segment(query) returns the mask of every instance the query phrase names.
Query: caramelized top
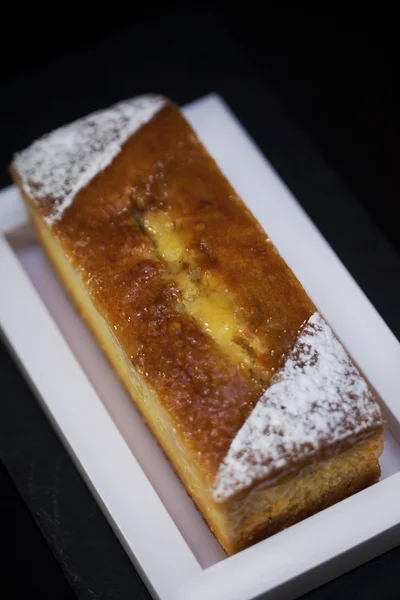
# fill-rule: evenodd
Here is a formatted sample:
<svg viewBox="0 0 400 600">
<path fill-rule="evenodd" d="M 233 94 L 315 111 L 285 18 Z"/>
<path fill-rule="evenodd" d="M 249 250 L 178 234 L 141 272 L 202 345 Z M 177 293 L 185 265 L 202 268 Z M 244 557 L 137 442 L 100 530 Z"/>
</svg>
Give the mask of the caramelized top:
<svg viewBox="0 0 400 600">
<path fill-rule="evenodd" d="M 265 398 L 271 382 L 293 353 L 296 341 L 316 309 L 265 233 L 225 179 L 180 112 L 172 103 L 165 103 L 143 126 L 126 140 L 110 164 L 95 174 L 88 184 L 77 192 L 59 219 L 50 219 L 58 198 L 43 192 L 47 186 L 35 185 L 35 169 L 24 169 L 23 161 L 15 162 L 14 169 L 59 240 L 85 284 L 97 309 L 104 317 L 136 370 L 158 394 L 174 421 L 178 436 L 195 451 L 196 460 L 209 482 L 213 481 L 233 442 L 261 397 Z M 349 403 L 361 426 L 356 431 L 361 434 L 381 424 L 381 416 L 371 395 L 361 401 L 353 389 Z M 314 451 L 335 446 L 337 440 L 327 424 L 325 435 L 314 436 Z M 354 434 L 354 422 L 344 413 L 337 425 L 344 432 L 343 439 Z M 288 457 L 281 470 L 287 469 L 291 461 Z M 293 458 L 299 450 L 292 447 Z M 329 409 L 323 418 L 329 421 Z"/>
</svg>

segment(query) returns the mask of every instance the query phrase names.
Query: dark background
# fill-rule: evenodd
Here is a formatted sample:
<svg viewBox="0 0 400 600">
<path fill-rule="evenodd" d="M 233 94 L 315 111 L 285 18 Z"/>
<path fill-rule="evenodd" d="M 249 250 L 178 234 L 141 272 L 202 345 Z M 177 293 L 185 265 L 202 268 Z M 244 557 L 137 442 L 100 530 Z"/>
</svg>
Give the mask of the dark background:
<svg viewBox="0 0 400 600">
<path fill-rule="evenodd" d="M 245 113 L 250 131 L 257 141 L 257 122 L 262 116 L 260 104 L 256 115 L 250 115 L 256 88 L 242 85 L 244 69 L 251 71 L 251 78 L 273 89 L 279 104 L 299 130 L 305 130 L 319 154 L 340 177 L 346 187 L 380 230 L 392 257 L 400 250 L 397 210 L 398 190 L 398 147 L 399 131 L 396 46 L 397 42 L 393 14 L 364 11 L 355 15 L 327 9 L 320 13 L 282 5 L 279 11 L 265 4 L 259 8 L 252 2 L 241 3 L 238 9 L 220 2 L 201 5 L 153 2 L 92 8 L 61 5 L 53 13 L 39 8 L 9 7 L 3 22 L 5 31 L 7 23 L 14 34 L 3 37 L 0 79 L 0 122 L 2 137 L 0 148 L 0 186 L 9 185 L 7 166 L 12 152 L 22 147 L 35 136 L 58 124 L 59 114 L 67 121 L 95 108 L 97 93 L 102 106 L 114 101 L 113 84 L 122 98 L 130 94 L 137 64 L 141 63 L 140 82 L 146 92 L 145 64 L 150 70 L 163 69 L 157 80 L 164 88 L 156 91 L 169 93 L 169 81 L 181 79 L 177 101 L 184 102 L 215 88 L 221 78 L 224 88 L 234 93 L 234 107 L 241 118 Z M 33 518 L 10 475 L 0 461 L 0 506 L 1 586 L 10 586 L 5 598 L 23 597 L 60 599 L 74 597 L 64 575 L 69 567 L 61 569 L 50 550 L 51 540 L 46 541 L 37 525 L 41 519 Z M 312 594 L 309 598 L 399 598 L 395 586 L 396 570 L 400 565 L 400 551 L 396 549 Z M 1 390 L 11 390 L 16 396 L 29 394 L 22 380 L 16 385 L 18 375 L 4 347 L 0 354 Z M 367 257 L 373 262 L 374 250 L 365 239 Z M 32 114 L 36 114 L 43 130 L 36 131 Z M 386 317 L 390 325 L 394 323 L 389 301 Z M 137 597 L 146 598 L 145 593 L 137 580 Z M 32 406 L 31 420 L 40 419 L 38 409 Z M 104 71 L 104 86 L 100 94 L 98 86 Z M 194 76 L 192 58 L 199 55 Z M 253 100 L 246 113 L 246 103 L 251 95 Z M 104 597 L 126 597 L 109 592 Z M 86 73 L 80 68 L 82 56 L 85 63 Z"/>
<path fill-rule="evenodd" d="M 399 248 L 400 238 L 397 234 L 397 222 L 392 217 L 392 209 L 398 198 L 399 121 L 398 98 L 398 32 L 393 12 L 359 11 L 322 10 L 318 11 L 282 4 L 280 9 L 251 1 L 235 5 L 219 1 L 192 4 L 211 5 L 210 20 L 217 21 L 229 35 L 233 36 L 249 59 L 257 68 L 260 76 L 275 86 L 281 98 L 295 117 L 312 135 L 322 152 L 335 167 L 394 244 Z M 97 9 L 85 13 L 84 7 L 61 11 L 53 18 L 36 6 L 24 8 L 21 21 L 18 8 L 10 9 L 18 25 L 10 45 L 5 36 L 2 41 L 1 78 L 11 78 L 57 58 L 82 49 L 117 32 L 156 20 L 160 21 L 172 13 L 176 15 L 175 28 L 170 30 L 170 45 L 180 47 L 180 26 L 186 27 L 186 17 L 179 20 L 179 8 L 189 6 L 177 1 L 165 3 L 156 0 L 149 3 L 133 2 L 110 11 Z M 208 49 L 207 31 L 192 24 L 197 43 L 209 57 L 208 68 L 212 70 L 214 48 Z M 151 35 L 140 59 L 145 61 L 155 48 L 162 53 L 169 52 L 167 47 L 158 48 L 157 32 L 152 39 Z M 188 56 L 188 73 L 190 69 L 190 56 Z"/>
</svg>

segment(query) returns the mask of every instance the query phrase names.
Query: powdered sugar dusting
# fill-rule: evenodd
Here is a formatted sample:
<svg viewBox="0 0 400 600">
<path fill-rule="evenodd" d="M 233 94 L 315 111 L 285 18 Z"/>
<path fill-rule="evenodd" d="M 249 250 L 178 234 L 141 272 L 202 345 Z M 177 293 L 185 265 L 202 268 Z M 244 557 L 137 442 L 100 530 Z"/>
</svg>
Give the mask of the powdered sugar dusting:
<svg viewBox="0 0 400 600">
<path fill-rule="evenodd" d="M 341 442 L 350 436 L 358 435 L 383 422 L 382 413 L 367 384 L 330 328 L 319 313 L 314 313 L 302 331 L 292 352 L 281 371 L 276 376 L 234 439 L 226 457 L 219 469 L 213 493 L 216 500 L 223 501 L 258 480 L 268 478 L 302 460 L 315 454 L 321 449 Z"/>
<path fill-rule="evenodd" d="M 45 221 L 50 225 L 61 219 L 65 211 L 72 203 L 77 193 L 87 185 L 94 177 L 108 166 L 121 150 L 121 146 L 142 126 L 149 121 L 164 105 L 166 101 L 163 97 L 152 95 L 143 95 L 117 104 L 108 109 L 96 112 L 52 132 L 36 141 L 26 149 L 15 155 L 13 164 L 21 179 L 25 190 L 34 201 L 50 200 L 52 208 Z"/>
</svg>

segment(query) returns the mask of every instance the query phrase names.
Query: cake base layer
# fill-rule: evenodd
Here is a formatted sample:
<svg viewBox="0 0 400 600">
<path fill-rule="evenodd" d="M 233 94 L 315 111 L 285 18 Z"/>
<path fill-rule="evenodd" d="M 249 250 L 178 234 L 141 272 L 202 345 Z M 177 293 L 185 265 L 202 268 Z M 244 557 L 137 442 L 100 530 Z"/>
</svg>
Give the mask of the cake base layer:
<svg viewBox="0 0 400 600">
<path fill-rule="evenodd" d="M 229 554 L 233 554 L 294 524 L 362 490 L 378 481 L 381 472 L 379 462 L 379 457 L 383 451 L 384 441 L 384 434 L 379 432 L 337 455 L 306 467 L 298 473 L 288 476 L 271 486 L 255 488 L 247 494 L 246 498 L 233 498 L 229 505 L 229 520 L 231 525 L 223 544 Z"/>
</svg>

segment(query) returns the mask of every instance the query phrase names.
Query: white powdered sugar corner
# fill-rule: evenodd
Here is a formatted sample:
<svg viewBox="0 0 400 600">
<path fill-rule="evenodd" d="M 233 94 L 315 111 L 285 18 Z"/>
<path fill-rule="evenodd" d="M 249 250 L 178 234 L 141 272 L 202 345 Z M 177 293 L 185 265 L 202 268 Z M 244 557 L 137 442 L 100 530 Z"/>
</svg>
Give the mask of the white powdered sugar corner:
<svg viewBox="0 0 400 600">
<path fill-rule="evenodd" d="M 383 421 L 382 413 L 367 384 L 324 319 L 316 312 L 311 317 L 301 333 L 292 352 L 284 366 L 271 383 L 234 439 L 225 458 L 218 471 L 213 492 L 216 501 L 223 501 L 257 481 L 268 477 L 292 464 L 294 455 L 300 460 L 316 454 L 322 445 L 329 446 L 339 443 L 350 436 L 358 435 Z"/>
<path fill-rule="evenodd" d="M 163 96 L 151 95 L 143 95 L 117 104 L 107 109 L 98 111 L 51 132 L 36 141 L 26 149 L 15 155 L 13 164 L 21 179 L 25 190 L 33 200 L 49 199 L 53 202 L 51 211 L 45 221 L 50 225 L 61 219 L 64 213 L 71 204 L 78 192 L 82 189 L 99 173 L 106 168 L 119 153 L 123 144 L 141 127 L 152 119 L 155 114 L 167 103 Z"/>
</svg>

